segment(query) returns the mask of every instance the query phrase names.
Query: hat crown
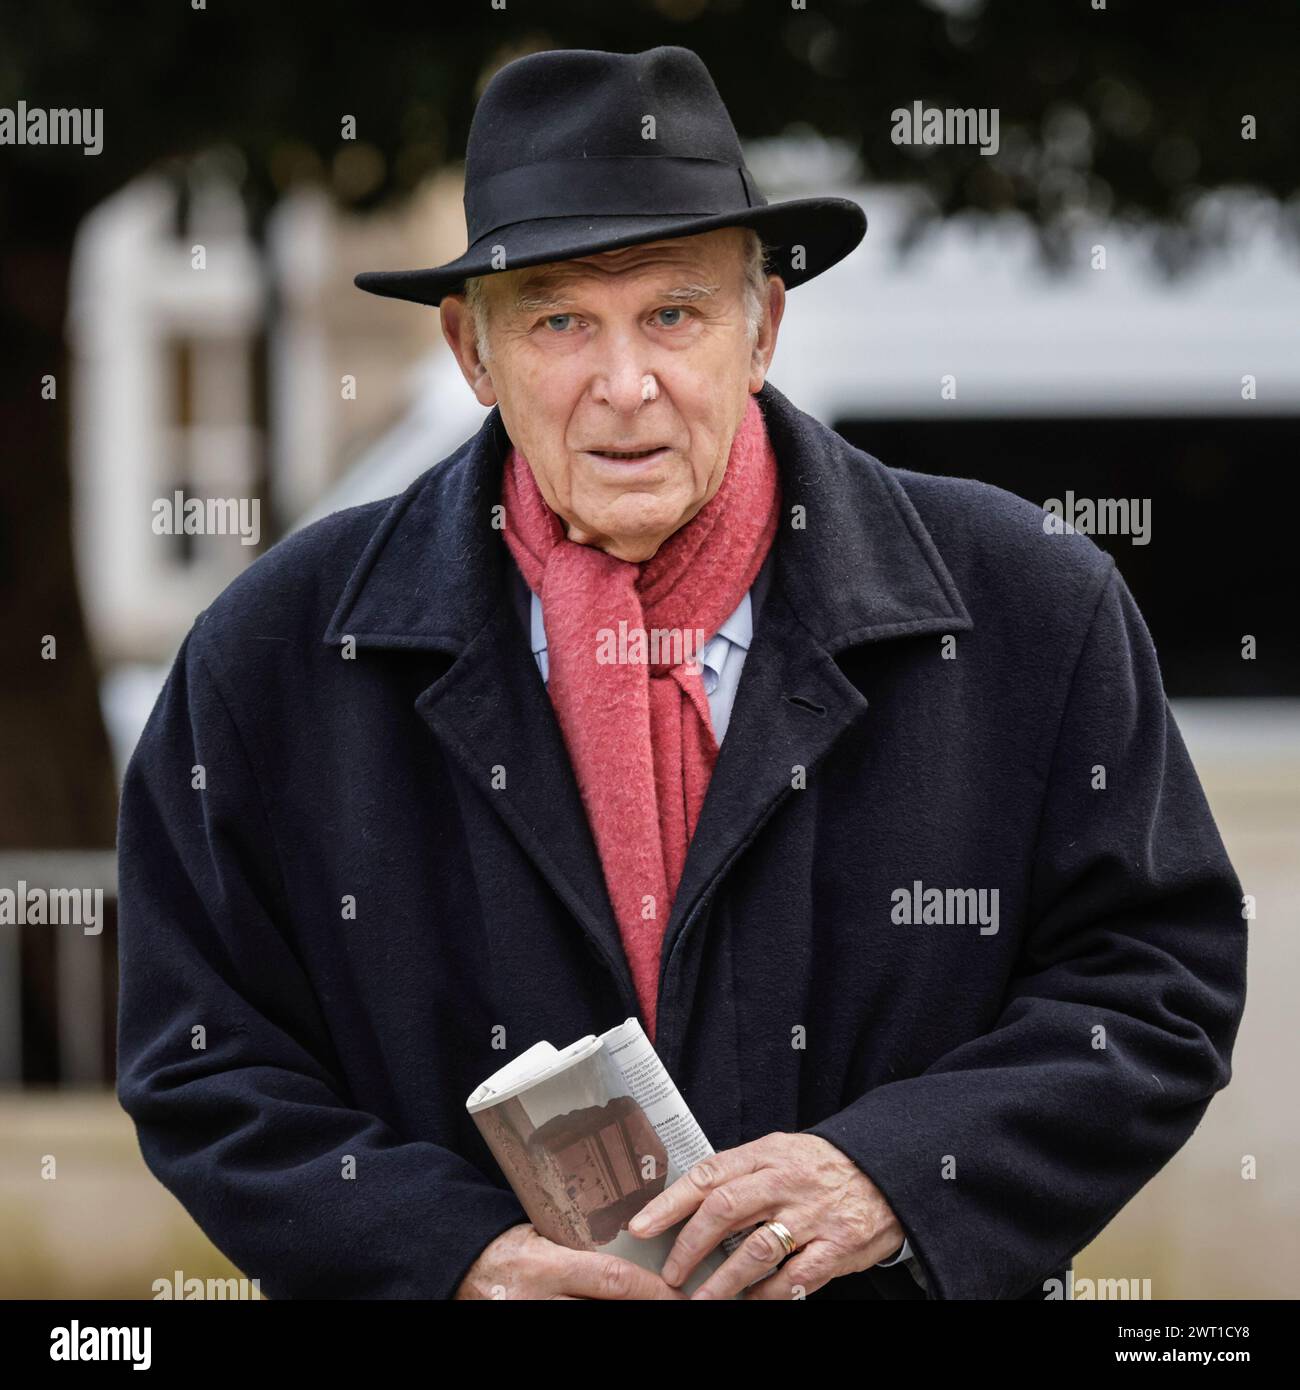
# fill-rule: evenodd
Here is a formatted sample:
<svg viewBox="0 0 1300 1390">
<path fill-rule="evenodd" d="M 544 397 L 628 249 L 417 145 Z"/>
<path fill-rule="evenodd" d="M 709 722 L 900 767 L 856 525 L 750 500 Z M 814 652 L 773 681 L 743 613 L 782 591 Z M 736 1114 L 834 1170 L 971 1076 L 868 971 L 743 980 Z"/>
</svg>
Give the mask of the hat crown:
<svg viewBox="0 0 1300 1390">
<path fill-rule="evenodd" d="M 482 275 L 596 255 L 608 250 L 738 226 L 750 228 L 763 238 L 767 262 L 791 288 L 813 277 L 846 256 L 866 233 L 866 216 L 857 204 L 841 198 L 804 198 L 770 205 L 746 167 L 735 127 L 704 62 L 687 47 L 661 46 L 636 54 L 570 48 L 529 54 L 503 66 L 487 83 L 471 121 L 466 150 L 464 197 L 467 250 L 442 266 L 402 271 L 362 272 L 354 282 L 368 292 L 435 305 Z"/>
<path fill-rule="evenodd" d="M 729 115 L 704 62 L 691 50 L 675 46 L 661 46 L 639 53 L 625 54 L 591 50 L 553 50 L 521 57 L 502 67 L 488 83 L 472 120 L 467 144 L 466 177 L 470 184 L 511 168 L 563 159 L 611 157 L 672 157 L 717 160 L 739 167 L 744 163 L 740 143 Z"/>
</svg>

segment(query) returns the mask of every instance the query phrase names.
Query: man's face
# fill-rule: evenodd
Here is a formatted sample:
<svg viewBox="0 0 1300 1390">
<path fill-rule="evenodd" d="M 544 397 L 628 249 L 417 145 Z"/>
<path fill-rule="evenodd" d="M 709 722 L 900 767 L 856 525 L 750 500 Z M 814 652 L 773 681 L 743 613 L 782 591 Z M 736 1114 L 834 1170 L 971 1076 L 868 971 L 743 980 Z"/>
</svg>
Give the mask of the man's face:
<svg viewBox="0 0 1300 1390">
<path fill-rule="evenodd" d="M 474 327 L 462 295 L 443 301 L 442 328 L 481 404 L 499 404 L 508 435 L 526 457 L 546 503 L 566 522 L 568 538 L 630 561 L 649 559 L 667 537 L 690 520 L 714 495 L 722 481 L 731 444 L 751 394 L 763 385 L 784 303 L 784 287 L 777 277 L 769 277 L 767 310 L 755 341 L 746 326 L 741 229 L 731 227 L 487 277 L 490 360 L 481 364 L 474 347 Z"/>
</svg>

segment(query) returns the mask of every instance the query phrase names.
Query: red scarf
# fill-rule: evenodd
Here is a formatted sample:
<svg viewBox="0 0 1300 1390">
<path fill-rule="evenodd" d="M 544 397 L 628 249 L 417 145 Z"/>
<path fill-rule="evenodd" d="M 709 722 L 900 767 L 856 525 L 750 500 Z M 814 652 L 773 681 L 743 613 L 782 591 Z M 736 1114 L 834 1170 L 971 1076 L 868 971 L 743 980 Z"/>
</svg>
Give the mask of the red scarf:
<svg viewBox="0 0 1300 1390">
<path fill-rule="evenodd" d="M 722 484 L 707 504 L 643 563 L 621 561 L 592 546 L 568 541 L 563 520 L 547 506 L 524 456 L 512 447 L 503 472 L 505 539 L 527 584 L 541 599 L 548 644 L 548 688 L 602 863 L 605 881 L 650 1037 L 654 1039 L 661 943 L 718 752 L 698 661 L 702 649 L 750 589 L 775 536 L 780 504 L 777 466 L 759 406 L 751 395 L 731 448 Z M 666 629 L 678 640 L 657 642 L 653 632 Z"/>
</svg>

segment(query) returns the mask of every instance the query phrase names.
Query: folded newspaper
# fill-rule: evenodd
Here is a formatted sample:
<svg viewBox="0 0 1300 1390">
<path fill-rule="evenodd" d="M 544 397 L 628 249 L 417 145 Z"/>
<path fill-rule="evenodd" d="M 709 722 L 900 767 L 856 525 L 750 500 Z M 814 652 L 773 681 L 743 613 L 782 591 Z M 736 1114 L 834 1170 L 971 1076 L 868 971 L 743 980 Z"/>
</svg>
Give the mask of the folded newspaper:
<svg viewBox="0 0 1300 1390">
<path fill-rule="evenodd" d="M 601 1035 L 588 1035 L 560 1051 L 547 1041 L 535 1044 L 479 1086 L 467 1100 L 467 1107 L 536 1230 L 551 1241 L 575 1249 L 611 1253 L 658 1274 L 684 1222 L 647 1239 L 631 1235 L 625 1228 L 638 1211 L 701 1159 L 714 1152 L 636 1018 L 631 1018 Z M 688 1294 L 696 1289 L 740 1243 L 747 1231 L 732 1234 L 704 1258 L 680 1288 Z"/>
</svg>

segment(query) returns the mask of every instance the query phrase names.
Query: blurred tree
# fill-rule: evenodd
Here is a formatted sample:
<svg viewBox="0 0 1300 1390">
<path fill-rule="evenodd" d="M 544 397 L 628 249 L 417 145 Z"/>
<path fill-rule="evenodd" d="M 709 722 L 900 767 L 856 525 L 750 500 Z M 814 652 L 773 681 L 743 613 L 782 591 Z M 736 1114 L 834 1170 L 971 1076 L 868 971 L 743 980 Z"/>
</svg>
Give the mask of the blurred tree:
<svg viewBox="0 0 1300 1390">
<path fill-rule="evenodd" d="M 0 146 L 0 434 L 7 455 L 0 476 L 0 642 L 8 660 L 0 700 L 0 846 L 110 845 L 115 825 L 112 775 L 77 598 L 69 537 L 63 329 L 72 238 L 85 213 L 138 172 L 221 143 L 240 150 L 254 224 L 296 178 L 323 178 L 342 204 L 364 209 L 407 194 L 428 171 L 461 155 L 480 83 L 503 61 L 540 47 L 575 46 L 634 51 L 665 42 L 689 45 L 705 58 L 744 137 L 773 136 L 795 122 L 852 142 L 868 180 L 913 182 L 930 193 L 919 217 L 1017 208 L 1036 221 L 1047 257 L 1061 260 L 1071 219 L 1087 211 L 1154 218 L 1159 254 L 1175 269 L 1213 243 L 1222 230 L 1197 214 L 1195 196 L 1206 188 L 1246 185 L 1281 198 L 1295 228 L 1300 34 L 1291 0 L 1260 0 L 1237 6 L 1190 0 L 1175 8 L 1121 0 L 1069 0 L 1039 4 L 970 0 L 631 0 L 595 7 L 586 0 L 501 0 L 449 7 L 157 0 L 107 11 L 91 3 L 45 0 L 38 6 L 7 5 L 0 21 L 0 106 L 103 108 L 105 148 L 94 158 L 63 148 Z M 918 101 L 937 107 L 997 107 L 1001 150 L 991 159 L 971 148 L 895 145 L 890 112 Z M 61 384 L 57 402 L 41 400 L 40 377 L 52 372 Z M 41 661 L 40 640 L 48 632 L 58 637 L 58 661 Z M 358 140 L 341 141 L 341 119 L 356 116 Z M 1242 139 L 1245 116 L 1256 120 L 1255 139 Z"/>
</svg>

